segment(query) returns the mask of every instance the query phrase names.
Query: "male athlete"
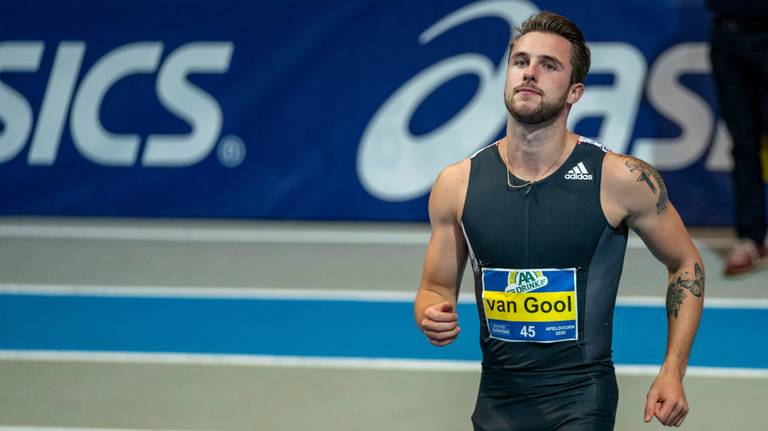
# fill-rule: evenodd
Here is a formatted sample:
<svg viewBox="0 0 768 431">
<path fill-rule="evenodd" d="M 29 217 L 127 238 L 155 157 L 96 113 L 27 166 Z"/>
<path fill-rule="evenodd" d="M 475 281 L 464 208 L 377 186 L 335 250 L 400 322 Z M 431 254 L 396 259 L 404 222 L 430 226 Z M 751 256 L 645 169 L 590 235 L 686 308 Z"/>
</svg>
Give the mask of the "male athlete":
<svg viewBox="0 0 768 431">
<path fill-rule="evenodd" d="M 474 430 L 613 430 L 618 394 L 611 354 L 612 318 L 629 228 L 633 229 L 668 270 L 667 300 L 668 328 L 667 353 L 660 371 L 649 391 L 643 419 L 648 423 L 655 416 L 663 425 L 680 426 L 687 415 L 688 407 L 682 383 L 703 303 L 704 275 L 702 261 L 668 196 L 661 176 L 644 161 L 608 151 L 604 146 L 565 130 L 569 108 L 581 98 L 591 58 L 580 30 L 565 17 L 543 11 L 524 22 L 511 44 L 504 98 L 509 114 L 506 137 L 442 171 L 433 186 L 429 207 L 432 230 L 415 305 L 415 321 L 433 345 L 445 346 L 455 339 L 460 331 L 455 310 L 460 278 L 468 256 L 471 262 L 481 324 L 482 374 L 473 420 Z"/>
</svg>

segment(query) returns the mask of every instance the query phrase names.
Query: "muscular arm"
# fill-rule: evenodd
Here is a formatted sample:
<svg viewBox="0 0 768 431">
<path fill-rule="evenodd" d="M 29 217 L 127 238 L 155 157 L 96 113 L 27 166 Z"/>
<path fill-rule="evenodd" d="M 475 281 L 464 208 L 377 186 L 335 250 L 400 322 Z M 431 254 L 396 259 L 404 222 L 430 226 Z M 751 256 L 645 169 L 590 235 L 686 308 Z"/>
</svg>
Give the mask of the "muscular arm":
<svg viewBox="0 0 768 431">
<path fill-rule="evenodd" d="M 456 312 L 456 304 L 460 282 L 467 257 L 467 247 L 458 221 L 464 198 L 469 167 L 469 160 L 450 166 L 441 173 L 434 184 L 430 198 L 429 211 L 432 232 L 425 257 L 419 289 L 415 300 L 414 311 L 416 322 L 432 344 L 444 347 L 455 339 L 459 331 Z"/>
<path fill-rule="evenodd" d="M 636 158 L 612 154 L 606 156 L 604 173 L 607 186 L 602 198 L 610 212 L 609 219 L 613 218 L 612 222 L 624 221 L 636 232 L 654 255 L 667 269 L 667 284 L 666 305 L 668 324 L 667 351 L 659 374 L 648 395 L 645 418 L 647 423 L 655 415 L 664 425 L 680 425 L 687 414 L 688 408 L 682 384 L 687 366 L 689 355 L 702 312 L 705 278 L 703 265 L 699 254 L 673 205 L 669 202 L 665 185 L 659 173 L 648 164 Z"/>
</svg>

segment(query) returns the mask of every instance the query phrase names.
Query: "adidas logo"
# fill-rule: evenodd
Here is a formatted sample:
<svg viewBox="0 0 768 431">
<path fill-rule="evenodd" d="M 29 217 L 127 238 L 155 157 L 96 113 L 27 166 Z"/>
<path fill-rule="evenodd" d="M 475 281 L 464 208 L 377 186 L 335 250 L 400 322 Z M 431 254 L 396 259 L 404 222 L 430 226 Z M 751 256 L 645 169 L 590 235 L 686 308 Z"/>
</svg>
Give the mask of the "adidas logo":
<svg viewBox="0 0 768 431">
<path fill-rule="evenodd" d="M 566 179 L 575 180 L 592 180 L 593 178 L 592 174 L 589 174 L 584 165 L 583 162 L 579 162 L 579 163 L 568 171 L 565 176 Z"/>
</svg>

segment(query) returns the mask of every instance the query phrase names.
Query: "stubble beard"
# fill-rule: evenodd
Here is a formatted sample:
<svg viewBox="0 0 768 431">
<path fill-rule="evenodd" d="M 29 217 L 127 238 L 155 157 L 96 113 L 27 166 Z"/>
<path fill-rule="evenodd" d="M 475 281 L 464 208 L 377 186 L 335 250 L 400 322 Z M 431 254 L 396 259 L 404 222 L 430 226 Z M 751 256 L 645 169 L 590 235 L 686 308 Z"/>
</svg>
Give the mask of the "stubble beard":
<svg viewBox="0 0 768 431">
<path fill-rule="evenodd" d="M 522 109 L 515 105 L 514 92 L 509 97 L 505 97 L 505 104 L 508 111 L 513 118 L 520 123 L 530 125 L 540 124 L 549 122 L 560 114 L 567 107 L 567 92 L 559 99 L 549 103 L 546 103 L 543 98 L 538 106 L 532 109 L 524 108 Z"/>
</svg>

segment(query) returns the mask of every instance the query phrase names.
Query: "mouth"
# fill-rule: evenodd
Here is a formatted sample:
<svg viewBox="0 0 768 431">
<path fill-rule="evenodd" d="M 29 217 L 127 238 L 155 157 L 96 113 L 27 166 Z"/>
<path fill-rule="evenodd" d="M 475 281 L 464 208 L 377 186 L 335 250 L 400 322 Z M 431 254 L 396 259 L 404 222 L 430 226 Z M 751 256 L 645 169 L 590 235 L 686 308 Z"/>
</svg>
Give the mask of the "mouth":
<svg viewBox="0 0 768 431">
<path fill-rule="evenodd" d="M 541 92 L 533 88 L 529 87 L 520 87 L 515 90 L 516 93 L 521 93 L 524 95 L 541 95 Z"/>
</svg>

